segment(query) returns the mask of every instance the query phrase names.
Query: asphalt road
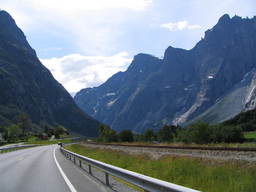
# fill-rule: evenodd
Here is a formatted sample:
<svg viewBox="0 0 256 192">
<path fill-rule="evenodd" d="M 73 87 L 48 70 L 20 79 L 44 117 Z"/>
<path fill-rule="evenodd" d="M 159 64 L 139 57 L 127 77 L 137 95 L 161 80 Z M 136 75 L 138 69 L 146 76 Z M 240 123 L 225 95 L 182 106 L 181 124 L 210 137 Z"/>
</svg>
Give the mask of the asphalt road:
<svg viewBox="0 0 256 192">
<path fill-rule="evenodd" d="M 93 178 L 89 176 L 83 171 L 76 166 L 70 161 L 64 158 L 64 157 L 60 152 L 57 145 L 49 145 L 51 146 L 33 147 L 35 148 L 24 149 L 16 151 L 3 154 L 0 154 L 0 191 L 3 192 L 73 192 L 77 192 L 81 191 L 86 192 L 96 192 L 111 191 L 109 189 Z"/>
</svg>

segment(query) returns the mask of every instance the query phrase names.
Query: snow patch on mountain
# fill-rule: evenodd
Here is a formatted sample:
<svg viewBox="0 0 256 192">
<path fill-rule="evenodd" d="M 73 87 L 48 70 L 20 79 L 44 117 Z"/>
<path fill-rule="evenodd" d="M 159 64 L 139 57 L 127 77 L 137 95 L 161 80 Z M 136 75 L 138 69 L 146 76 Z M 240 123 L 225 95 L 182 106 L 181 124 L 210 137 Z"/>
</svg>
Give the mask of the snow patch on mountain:
<svg viewBox="0 0 256 192">
<path fill-rule="evenodd" d="M 111 107 L 118 99 L 117 97 L 116 99 L 112 100 L 107 103 L 107 107 Z"/>
<path fill-rule="evenodd" d="M 113 96 L 117 94 L 113 92 L 109 92 L 111 93 L 107 93 L 105 96 L 109 97 L 107 96 Z"/>
</svg>

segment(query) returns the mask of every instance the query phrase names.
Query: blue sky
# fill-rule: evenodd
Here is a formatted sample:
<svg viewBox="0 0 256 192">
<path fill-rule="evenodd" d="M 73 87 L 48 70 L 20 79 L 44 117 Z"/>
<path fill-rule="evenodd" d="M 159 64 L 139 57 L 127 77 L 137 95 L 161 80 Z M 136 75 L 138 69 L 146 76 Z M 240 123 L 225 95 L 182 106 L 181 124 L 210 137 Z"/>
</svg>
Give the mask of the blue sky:
<svg viewBox="0 0 256 192">
<path fill-rule="evenodd" d="M 0 8 L 9 12 L 14 18 L 20 28 L 24 31 L 30 44 L 36 51 L 43 64 L 51 70 L 55 78 L 71 93 L 77 92 L 82 88 L 95 86 L 99 85 L 116 72 L 125 70 L 130 63 L 134 55 L 141 52 L 151 54 L 159 57 L 163 56 L 165 49 L 169 46 L 190 49 L 204 36 L 204 31 L 214 26 L 222 15 L 227 13 L 231 16 L 238 15 L 244 17 L 252 17 L 256 15 L 256 0 L 71 0 L 45 0 L 41 1 L 31 0 L 0 0 Z"/>
</svg>

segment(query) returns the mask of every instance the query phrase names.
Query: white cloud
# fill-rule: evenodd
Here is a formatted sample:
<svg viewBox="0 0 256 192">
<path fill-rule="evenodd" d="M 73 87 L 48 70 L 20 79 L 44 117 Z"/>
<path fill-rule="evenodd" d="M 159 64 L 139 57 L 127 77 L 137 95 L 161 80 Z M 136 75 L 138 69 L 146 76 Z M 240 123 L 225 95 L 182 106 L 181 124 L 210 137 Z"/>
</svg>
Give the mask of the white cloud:
<svg viewBox="0 0 256 192">
<path fill-rule="evenodd" d="M 191 30 L 196 29 L 200 29 L 201 27 L 201 26 L 196 24 L 192 25 L 189 24 L 188 21 L 181 21 L 177 22 L 172 22 L 159 25 L 161 26 L 161 27 L 169 29 L 171 31 L 179 31 L 177 30 L 181 31 L 186 29 Z"/>
<path fill-rule="evenodd" d="M 137 10 L 143 10 L 153 1 L 151 0 L 76 0 L 72 1 L 68 0 L 46 0 L 40 1 L 28 0 L 24 0 L 24 1 L 35 4 L 33 5 L 41 8 L 50 9 L 57 9 L 54 11 L 62 12 L 62 11 L 66 12 L 69 11 L 73 12 L 82 11 L 94 11 L 117 8 L 123 8 Z"/>
<path fill-rule="evenodd" d="M 16 23 L 20 26 L 24 27 L 25 28 L 32 24 L 32 20 L 30 16 L 26 13 L 20 9 L 19 8 L 15 3 L 12 7 L 8 2 L 6 2 L 1 5 L 0 9 L 2 9 L 2 8 L 9 12 L 13 18 L 14 18 Z"/>
<path fill-rule="evenodd" d="M 87 13 L 91 14 L 95 13 L 100 14 L 104 14 L 108 11 L 110 12 L 114 9 L 124 9 L 136 11 L 142 11 L 146 9 L 152 2 L 152 0 L 72 0 L 74 1 L 68 0 L 45 0 L 41 1 L 29 0 L 14 0 L 8 1 L 1 2 L 0 9 L 4 9 L 11 13 L 12 16 L 17 20 L 19 24 L 23 26 L 28 24 L 32 24 L 38 22 L 38 19 L 42 20 L 46 19 L 54 20 L 61 18 L 65 20 L 70 18 L 79 20 L 79 16 Z"/>
<path fill-rule="evenodd" d="M 128 52 L 122 52 L 111 56 L 85 56 L 78 54 L 71 54 L 60 58 L 42 59 L 41 58 L 41 62 L 51 71 L 53 75 L 70 93 L 79 91 L 80 89 L 88 87 L 97 86 L 107 80 L 110 76 L 119 71 L 124 71 L 130 63 L 132 59 L 128 58 Z"/>
<path fill-rule="evenodd" d="M 54 36 L 54 34 L 59 33 L 59 37 L 70 41 L 77 50 L 73 51 L 88 55 L 110 55 L 120 51 L 118 49 L 120 41 L 124 33 L 120 27 L 126 21 L 138 14 L 139 15 L 147 9 L 152 4 L 152 0 L 72 0 L 44 0 L 40 1 L 32 0 L 12 0 L 10 1 L 5 1 L 1 2 L 0 8 L 9 12 L 14 18 L 23 31 L 27 34 L 33 33 L 39 31 L 50 36 Z M 58 46 L 56 41 L 56 45 L 52 45 L 54 42 L 50 46 Z"/>
</svg>

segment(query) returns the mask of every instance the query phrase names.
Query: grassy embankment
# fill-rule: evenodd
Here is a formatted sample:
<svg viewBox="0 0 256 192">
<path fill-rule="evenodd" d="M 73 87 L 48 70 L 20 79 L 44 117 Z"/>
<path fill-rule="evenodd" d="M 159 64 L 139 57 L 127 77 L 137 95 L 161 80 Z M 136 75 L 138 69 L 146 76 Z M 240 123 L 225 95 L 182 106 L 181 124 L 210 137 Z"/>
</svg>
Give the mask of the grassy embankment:
<svg viewBox="0 0 256 192">
<path fill-rule="evenodd" d="M 35 137 L 31 137 L 31 139 L 30 137 L 26 143 L 27 144 L 32 144 L 45 145 L 56 144 L 60 142 L 65 143 L 71 143 L 71 138 L 66 138 L 55 140 L 57 139 L 51 140 L 40 140 Z"/>
<path fill-rule="evenodd" d="M 164 146 L 190 146 L 197 147 L 256 147 L 256 142 L 252 142 L 236 143 L 220 143 L 202 144 L 194 144 L 176 143 L 175 142 L 169 143 L 159 143 L 141 142 L 110 142 L 110 144 L 117 144 L 134 145 L 147 145 Z"/>
<path fill-rule="evenodd" d="M 148 156 L 142 155 L 130 155 L 125 153 L 108 150 L 92 149 L 79 145 L 66 146 L 67 149 L 88 157 L 95 159 L 120 167 L 137 172 L 166 181 L 185 186 L 206 192 L 255 192 L 256 186 L 255 177 L 256 179 L 256 165 L 252 164 L 233 162 L 222 162 L 210 160 L 205 160 L 181 157 L 175 157 L 167 156 L 157 160 L 150 159 Z"/>
<path fill-rule="evenodd" d="M 247 139 L 254 139 L 256 142 L 256 131 L 252 131 L 250 132 L 246 132 L 244 133 L 244 137 Z"/>
</svg>

